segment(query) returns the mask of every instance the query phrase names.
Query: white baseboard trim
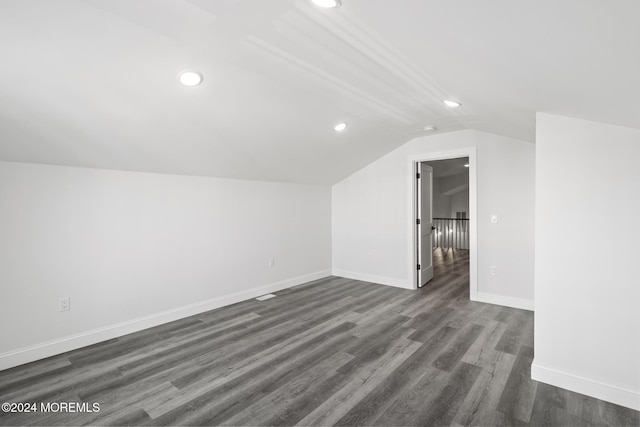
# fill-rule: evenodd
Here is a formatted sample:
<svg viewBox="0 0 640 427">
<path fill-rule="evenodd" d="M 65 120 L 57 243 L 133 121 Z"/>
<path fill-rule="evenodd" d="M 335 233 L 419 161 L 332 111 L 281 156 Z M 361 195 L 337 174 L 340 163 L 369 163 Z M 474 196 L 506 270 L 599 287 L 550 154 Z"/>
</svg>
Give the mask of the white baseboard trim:
<svg viewBox="0 0 640 427">
<path fill-rule="evenodd" d="M 493 304 L 515 308 L 522 309 L 530 311 L 534 311 L 534 301 L 530 300 L 494 294 L 478 291 L 475 301 Z"/>
<path fill-rule="evenodd" d="M 350 279 L 363 281 L 406 289 L 414 289 L 411 284 L 404 280 L 399 279 L 360 273 L 337 269 L 333 269 L 333 275 L 348 278 Z"/>
<path fill-rule="evenodd" d="M 324 270 L 305 275 L 219 297 L 131 320 L 42 343 L 0 354 L 0 370 L 3 370 L 101 342 L 170 322 L 239 302 L 329 276 L 331 275 L 331 270 Z"/>
<path fill-rule="evenodd" d="M 532 379 L 538 381 L 562 388 L 609 402 L 636 410 L 640 410 L 640 390 L 631 390 L 618 387 L 568 373 L 560 371 L 537 364 L 534 358 L 531 368 L 531 375 Z"/>
</svg>

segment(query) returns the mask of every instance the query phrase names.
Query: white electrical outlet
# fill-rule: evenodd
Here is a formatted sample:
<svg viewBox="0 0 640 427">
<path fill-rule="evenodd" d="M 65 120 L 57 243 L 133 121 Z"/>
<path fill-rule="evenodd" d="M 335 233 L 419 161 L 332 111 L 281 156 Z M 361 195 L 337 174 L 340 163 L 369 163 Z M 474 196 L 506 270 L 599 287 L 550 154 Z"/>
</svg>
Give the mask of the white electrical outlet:
<svg viewBox="0 0 640 427">
<path fill-rule="evenodd" d="M 268 263 L 269 267 L 273 267 L 275 264 L 275 260 L 273 258 L 269 258 Z"/>
<path fill-rule="evenodd" d="M 70 297 L 63 297 L 59 299 L 59 311 L 69 311 L 70 309 Z"/>
<path fill-rule="evenodd" d="M 490 273 L 492 276 L 496 276 L 497 274 L 497 266 L 491 266 L 490 269 Z"/>
</svg>

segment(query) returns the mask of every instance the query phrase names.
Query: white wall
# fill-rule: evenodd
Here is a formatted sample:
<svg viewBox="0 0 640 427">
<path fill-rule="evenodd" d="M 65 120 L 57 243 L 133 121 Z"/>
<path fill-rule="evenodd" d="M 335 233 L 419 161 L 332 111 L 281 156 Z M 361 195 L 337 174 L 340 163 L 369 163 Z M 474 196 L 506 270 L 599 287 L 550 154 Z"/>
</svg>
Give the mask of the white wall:
<svg viewBox="0 0 640 427">
<path fill-rule="evenodd" d="M 434 177 L 433 181 L 432 204 L 434 218 L 448 218 L 450 214 L 451 208 L 451 196 L 442 195 L 442 191 L 440 187 L 440 179 Z"/>
<path fill-rule="evenodd" d="M 450 196 L 451 200 L 450 218 L 456 218 L 457 212 L 466 212 L 468 218 L 469 212 L 469 190 L 467 189 Z"/>
<path fill-rule="evenodd" d="M 0 341 L 0 370 L 4 368 L 245 299 L 328 275 L 331 261 L 330 187 L 192 177 L 0 162 L 0 289 L 2 337 Z M 71 296 L 71 312 L 58 312 L 58 297 Z M 276 261 L 272 269 L 267 265 L 270 257 Z"/>
<path fill-rule="evenodd" d="M 468 172 L 461 174 L 437 178 L 433 178 L 433 192 L 432 196 L 433 218 L 456 218 L 456 211 L 462 211 L 466 212 L 468 218 L 469 210 L 469 192 L 468 188 L 469 182 L 469 174 Z M 456 193 L 450 194 L 442 194 L 457 188 Z M 425 162 L 429 165 L 437 162 Z M 466 186 L 466 189 L 458 189 L 463 186 Z"/>
<path fill-rule="evenodd" d="M 638 273 L 640 234 L 637 215 L 640 211 L 640 167 L 640 130 L 544 114 L 537 116 L 536 184 L 535 353 L 532 375 L 535 379 L 640 410 L 640 279 Z"/>
<path fill-rule="evenodd" d="M 333 186 L 332 193 L 332 224 L 333 268 L 334 274 L 408 288 L 414 287 L 409 273 L 412 262 L 408 248 L 413 237 L 409 231 L 411 192 L 408 187 L 412 173 L 409 159 L 421 155 L 474 146 L 477 151 L 478 241 L 478 300 L 531 309 L 533 304 L 534 236 L 534 173 L 535 148 L 534 144 L 486 133 L 468 130 L 415 139 Z M 499 224 L 490 224 L 490 213 L 499 214 Z M 498 276 L 489 276 L 490 265 L 498 266 Z"/>
<path fill-rule="evenodd" d="M 448 176 L 437 178 L 440 182 L 440 190 L 443 194 L 448 195 L 452 195 L 457 192 L 462 191 L 465 187 L 468 188 L 469 183 L 469 179 L 468 168 L 467 171 L 464 173 Z"/>
</svg>

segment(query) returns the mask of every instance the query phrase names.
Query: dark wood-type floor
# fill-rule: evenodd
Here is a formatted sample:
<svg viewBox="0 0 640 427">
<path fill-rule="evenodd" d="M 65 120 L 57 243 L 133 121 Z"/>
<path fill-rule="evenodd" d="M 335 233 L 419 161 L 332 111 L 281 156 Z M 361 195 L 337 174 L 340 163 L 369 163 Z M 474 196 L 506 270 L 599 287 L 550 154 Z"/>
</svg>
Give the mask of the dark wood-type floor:
<svg viewBox="0 0 640 427">
<path fill-rule="evenodd" d="M 277 297 L 262 302 L 251 300 L 6 371 L 0 372 L 0 402 L 82 402 L 99 404 L 100 412 L 0 414 L 1 425 L 409 425 L 432 426 L 463 425 L 514 426 L 538 425 L 579 426 L 583 425 L 638 426 L 640 421 L 638 412 L 530 380 L 530 366 L 533 355 L 533 313 L 525 311 L 469 301 L 468 251 L 437 252 L 434 280 L 418 292 L 333 277 L 278 292 Z"/>
</svg>

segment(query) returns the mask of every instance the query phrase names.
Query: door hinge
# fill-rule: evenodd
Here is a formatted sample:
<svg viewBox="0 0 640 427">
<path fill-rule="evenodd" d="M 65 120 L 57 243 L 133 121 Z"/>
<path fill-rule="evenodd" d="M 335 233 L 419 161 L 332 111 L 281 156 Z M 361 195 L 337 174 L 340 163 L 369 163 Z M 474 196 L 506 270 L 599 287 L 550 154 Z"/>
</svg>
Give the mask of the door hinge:
<svg viewBox="0 0 640 427">
<path fill-rule="evenodd" d="M 416 219 L 416 224 L 418 225 L 422 224 L 421 223 L 420 219 Z"/>
<path fill-rule="evenodd" d="M 416 179 L 420 179 L 420 173 L 417 173 L 416 175 Z"/>
<path fill-rule="evenodd" d="M 419 264 L 418 263 L 417 268 L 418 271 L 421 270 L 421 265 Z"/>
</svg>

